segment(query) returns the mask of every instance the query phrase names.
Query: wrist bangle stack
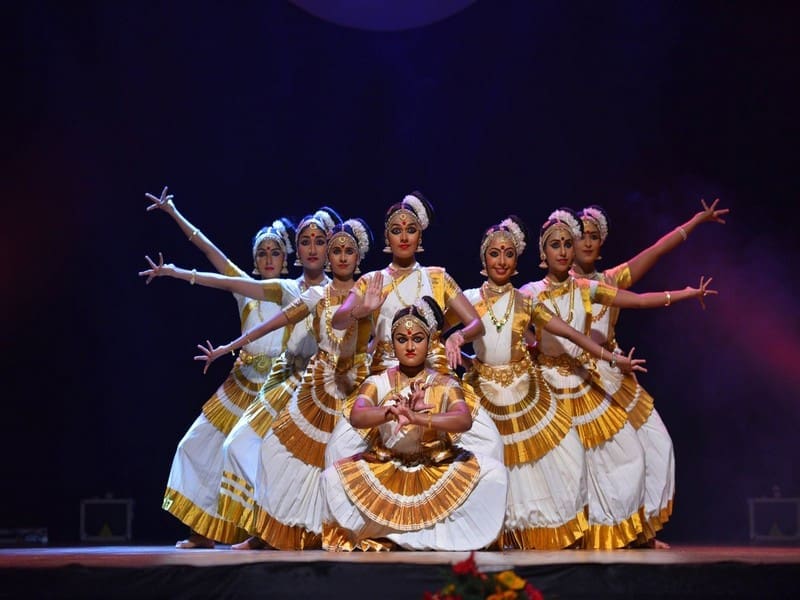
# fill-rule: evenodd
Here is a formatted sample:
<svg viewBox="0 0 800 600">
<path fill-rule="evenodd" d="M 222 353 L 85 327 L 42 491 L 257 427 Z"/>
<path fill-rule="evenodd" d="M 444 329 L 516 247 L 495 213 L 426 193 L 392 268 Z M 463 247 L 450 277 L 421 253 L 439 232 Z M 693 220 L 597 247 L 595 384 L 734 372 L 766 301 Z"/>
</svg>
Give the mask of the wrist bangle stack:
<svg viewBox="0 0 800 600">
<path fill-rule="evenodd" d="M 687 241 L 688 235 L 684 227 L 679 225 L 678 229 L 678 233 L 679 232 L 683 240 L 683 241 Z"/>
<path fill-rule="evenodd" d="M 612 352 L 612 357 L 610 362 L 610 366 L 613 368 L 616 368 L 616 358 L 617 358 L 616 354 Z"/>
<path fill-rule="evenodd" d="M 196 278 L 197 274 L 196 269 L 192 269 L 191 276 L 189 281 L 190 285 L 194 285 L 196 281 Z"/>
<path fill-rule="evenodd" d="M 671 302 L 671 294 L 669 291 L 665 291 L 665 302 L 664 306 L 666 307 L 670 306 Z"/>
</svg>

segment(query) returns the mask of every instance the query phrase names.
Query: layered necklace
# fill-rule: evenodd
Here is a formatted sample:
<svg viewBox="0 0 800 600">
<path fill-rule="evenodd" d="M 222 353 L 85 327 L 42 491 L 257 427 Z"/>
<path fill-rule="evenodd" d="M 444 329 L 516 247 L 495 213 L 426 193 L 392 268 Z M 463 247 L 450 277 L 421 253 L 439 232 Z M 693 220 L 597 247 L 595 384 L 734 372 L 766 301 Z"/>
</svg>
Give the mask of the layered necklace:
<svg viewBox="0 0 800 600">
<path fill-rule="evenodd" d="M 603 318 L 603 317 L 609 309 L 609 305 L 600 305 L 600 309 L 596 314 L 593 312 L 591 316 L 593 321 L 598 321 Z M 596 270 L 589 274 L 576 274 L 577 277 L 596 281 L 602 281 L 602 277 Z M 594 304 L 592 309 L 594 310 Z"/>
<path fill-rule="evenodd" d="M 332 309 L 331 293 L 332 283 L 325 286 L 325 302 L 324 317 L 326 332 L 330 340 L 335 344 L 338 349 L 349 335 L 351 331 L 351 323 L 340 337 L 336 334 L 332 325 L 333 312 Z"/>
<path fill-rule="evenodd" d="M 553 306 L 556 315 L 567 323 L 571 325 L 574 309 L 574 278 L 568 275 L 568 281 L 564 283 L 558 284 L 549 279 L 548 282 L 547 294 Z M 562 289 L 565 285 L 569 285 L 569 310 L 568 317 L 564 319 L 561 313 L 553 293 L 553 288 Z"/>
<path fill-rule="evenodd" d="M 399 287 L 393 274 L 400 270 L 390 265 L 389 268 L 392 288 L 394 293 L 403 307 L 407 307 L 414 303 L 420 296 L 422 288 L 422 273 L 416 264 L 410 269 L 416 270 L 417 276 L 417 287 L 416 294 L 411 303 L 406 302 L 399 292 Z"/>
<path fill-rule="evenodd" d="M 515 299 L 513 295 L 509 298 L 505 312 L 502 319 L 498 319 L 492 308 L 492 303 L 489 302 L 486 292 L 488 290 L 498 294 L 502 294 L 513 288 L 510 283 L 504 285 L 499 287 L 490 285 L 487 281 L 480 287 L 480 295 L 487 308 L 487 312 L 498 334 L 508 321 L 513 310 Z"/>
</svg>

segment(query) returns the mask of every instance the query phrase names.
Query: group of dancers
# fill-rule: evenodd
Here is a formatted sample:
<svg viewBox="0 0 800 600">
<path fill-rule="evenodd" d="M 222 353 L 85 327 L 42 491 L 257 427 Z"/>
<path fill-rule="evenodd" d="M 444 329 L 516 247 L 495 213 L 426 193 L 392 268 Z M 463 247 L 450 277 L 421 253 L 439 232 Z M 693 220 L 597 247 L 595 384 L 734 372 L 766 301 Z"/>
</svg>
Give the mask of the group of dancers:
<svg viewBox="0 0 800 600">
<path fill-rule="evenodd" d="M 420 265 L 422 235 L 432 222 L 433 208 L 421 192 L 412 192 L 385 211 L 383 252 L 392 255 L 386 268 L 361 275 L 358 265 L 374 243 L 370 227 L 360 218 L 342 219 L 331 207 L 323 207 L 295 222 L 283 216 L 257 232 L 252 245 L 254 268 L 248 275 L 179 212 L 166 186 L 160 195 L 146 194 L 150 210 L 166 211 L 218 272 L 201 272 L 146 258 L 149 268 L 139 273 L 148 280 L 164 276 L 231 292 L 238 302 L 242 334 L 225 345 L 198 344 L 205 373 L 213 361 L 234 353 L 234 366 L 177 446 L 162 506 L 192 530 L 178 548 L 212 548 L 218 541 L 234 549 L 439 550 L 664 547 L 656 535 L 673 512 L 675 469 L 671 437 L 634 372 L 645 371 L 644 360 L 622 351 L 614 333 L 620 309 L 669 307 L 674 302 L 716 294 L 703 276 L 697 287 L 637 294 L 628 290 L 666 253 L 681 244 L 701 222 L 726 222 L 717 200 L 627 262 L 599 273 L 595 267 L 609 232 L 609 216 L 596 204 L 577 211 L 562 207 L 552 212 L 539 230 L 538 250 L 545 276 L 517 288 L 513 284 L 518 258 L 532 242 L 524 222 L 513 214 L 487 229 L 478 245 L 484 280 L 478 288 L 462 289 L 445 268 Z M 288 277 L 291 254 L 302 275 Z"/>
</svg>

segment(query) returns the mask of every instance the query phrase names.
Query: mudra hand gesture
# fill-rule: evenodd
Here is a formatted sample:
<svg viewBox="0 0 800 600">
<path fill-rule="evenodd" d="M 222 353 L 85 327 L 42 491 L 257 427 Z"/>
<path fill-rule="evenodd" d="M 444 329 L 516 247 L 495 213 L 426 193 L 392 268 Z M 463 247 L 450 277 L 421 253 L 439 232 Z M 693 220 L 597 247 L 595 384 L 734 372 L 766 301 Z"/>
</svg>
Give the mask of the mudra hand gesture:
<svg viewBox="0 0 800 600">
<path fill-rule="evenodd" d="M 149 193 L 145 193 L 146 198 L 150 200 L 151 204 L 146 209 L 147 212 L 157 209 L 162 210 L 166 212 L 170 212 L 174 210 L 173 195 L 167 193 L 169 187 L 165 186 L 162 191 L 160 197 L 157 197 Z"/>
<path fill-rule="evenodd" d="M 722 217 L 730 212 L 730 209 L 717 209 L 716 207 L 719 202 L 719 198 L 716 198 L 710 206 L 706 203 L 704 199 L 700 199 L 704 210 L 701 212 L 700 222 L 715 222 L 723 224 L 727 223 Z"/>
<path fill-rule="evenodd" d="M 627 374 L 636 371 L 646 373 L 647 369 L 643 366 L 646 361 L 645 359 L 634 359 L 633 354 L 635 350 L 633 346 L 627 355 L 618 352 L 614 353 L 614 359 L 615 365 L 622 373 Z"/>
<path fill-rule="evenodd" d="M 139 272 L 139 276 L 147 277 L 146 284 L 149 284 L 154 277 L 169 276 L 174 273 L 175 268 L 174 264 L 169 263 L 165 265 L 163 257 L 161 252 L 159 252 L 159 262 L 157 265 L 147 254 L 145 257 L 151 268 L 144 271 Z"/>
<path fill-rule="evenodd" d="M 696 289 L 692 288 L 689 289 L 694 289 L 701 305 L 702 309 L 705 310 L 706 308 L 704 301 L 704 298 L 708 295 L 717 295 L 718 291 L 708 288 L 708 287 L 713 279 L 711 276 L 706 281 L 704 277 L 705 276 L 701 276 L 699 286 L 700 287 Z"/>
<path fill-rule="evenodd" d="M 387 295 L 383 293 L 383 275 L 379 272 L 370 278 L 359 308 L 359 313 L 362 318 L 370 314 L 381 307 L 385 300 Z"/>
<path fill-rule="evenodd" d="M 205 363 L 202 373 L 206 374 L 208 369 L 212 362 L 227 352 L 227 349 L 223 346 L 213 347 L 210 341 L 206 339 L 206 345 L 197 344 L 197 348 L 204 354 L 194 356 L 194 361 L 204 361 Z"/>
</svg>

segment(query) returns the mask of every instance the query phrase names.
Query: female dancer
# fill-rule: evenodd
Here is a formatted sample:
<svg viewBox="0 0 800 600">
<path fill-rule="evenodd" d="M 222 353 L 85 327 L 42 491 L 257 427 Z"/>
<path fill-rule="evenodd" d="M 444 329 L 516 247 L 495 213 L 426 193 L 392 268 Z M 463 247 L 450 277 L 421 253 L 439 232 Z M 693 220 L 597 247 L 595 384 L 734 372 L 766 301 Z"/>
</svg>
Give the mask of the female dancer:
<svg viewBox="0 0 800 600">
<path fill-rule="evenodd" d="M 589 528 L 584 535 L 583 548 L 606 549 L 623 547 L 633 542 L 642 531 L 640 512 L 644 503 L 644 451 L 625 411 L 602 388 L 582 349 L 567 339 L 554 336 L 537 328 L 537 360 L 545 377 L 557 399 L 566 403 L 571 409 L 573 426 L 577 429 L 586 451 L 586 467 L 588 472 Z M 548 271 L 544 279 L 526 284 L 521 290 L 543 304 L 575 329 L 588 333 L 591 325 L 591 304 L 596 303 L 623 308 L 653 308 L 694 297 L 702 298 L 717 291 L 708 289 L 710 281 L 701 276 L 699 288 L 687 287 L 683 290 L 637 294 L 608 286 L 600 282 L 574 279 L 569 273 L 574 256 L 574 245 L 581 235 L 580 221 L 570 209 L 563 208 L 552 213 L 540 230 L 539 247 L 542 264 Z M 608 363 L 616 367 L 617 354 Z"/>
<path fill-rule="evenodd" d="M 654 537 L 672 513 L 675 484 L 675 470 L 672 440 L 653 404 L 653 398 L 640 386 L 634 374 L 629 374 L 620 381 L 615 377 L 605 377 L 609 361 L 603 361 L 598 365 L 604 388 L 618 404 L 626 408 L 630 422 L 636 431 L 645 450 L 645 510 L 641 542 L 652 547 L 665 548 L 669 546 Z M 703 210 L 628 261 L 612 268 L 597 273 L 596 265 L 609 230 L 609 220 L 601 206 L 593 205 L 582 209 L 579 214 L 583 227 L 582 237 L 577 244 L 572 272 L 574 277 L 601 281 L 613 287 L 627 289 L 640 280 L 655 264 L 659 258 L 678 246 L 697 225 L 706 222 L 725 223 L 724 217 L 730 209 L 717 209 L 718 198 L 709 206 L 701 199 Z M 615 329 L 620 309 L 595 304 L 592 309 L 591 337 L 610 351 L 618 352 Z"/>
<path fill-rule="evenodd" d="M 385 220 L 385 252 L 392 254 L 392 260 L 386 268 L 363 275 L 332 319 L 334 327 L 345 328 L 350 321 L 368 317 L 374 313 L 375 331 L 375 348 L 371 369 L 373 375 L 397 364 L 391 336 L 391 325 L 398 310 L 412 305 L 424 295 L 432 296 L 448 316 L 464 324 L 463 328 L 449 336 L 443 345 L 439 332 L 434 333 L 429 348 L 433 367 L 444 372 L 450 372 L 461 364 L 461 346 L 484 332 L 482 321 L 453 278 L 441 267 L 423 267 L 416 261 L 416 254 L 422 251 L 422 233 L 432 221 L 433 210 L 430 204 L 420 192 L 415 191 L 387 209 Z M 491 419 L 474 396 L 468 395 L 466 399 L 473 412 L 473 424 L 471 429 L 462 435 L 460 441 L 466 448 L 502 461 L 503 451 L 499 434 Z M 349 421 L 343 420 L 329 447 L 331 460 L 348 455 L 359 448 L 357 436 L 348 435 Z M 374 280 L 382 287 L 382 294 L 371 303 L 365 296 L 365 290 Z M 334 454 L 340 448 L 343 454 Z"/>
<path fill-rule="evenodd" d="M 282 410 L 299 381 L 308 359 L 316 350 L 316 343 L 311 335 L 308 323 L 304 321 L 296 327 L 287 327 L 282 335 L 284 351 L 274 360 L 270 371 L 260 388 L 253 390 L 256 398 L 233 425 L 222 446 L 222 478 L 217 480 L 218 513 L 234 530 L 251 531 L 254 514 L 253 492 L 257 468 L 257 454 L 261 441 L 273 419 Z M 191 271 L 164 264 L 162 256 L 158 265 L 147 258 L 152 268 L 139 274 L 147 277 L 169 276 L 206 286 L 227 290 L 258 300 L 268 300 L 285 308 L 310 286 L 330 281 L 323 271 L 328 231 L 339 218 L 335 211 L 327 207 L 303 218 L 297 228 L 295 242 L 303 275 L 296 279 L 271 279 L 267 281 L 256 281 L 241 277 L 234 277 Z M 247 547 L 246 541 L 232 546 L 236 548 Z"/>
<path fill-rule="evenodd" d="M 369 357 L 366 350 L 373 330 L 369 319 L 349 323 L 347 330 L 335 330 L 331 324 L 332 313 L 348 294 L 354 283 L 354 274 L 370 245 L 370 231 L 361 219 L 352 219 L 334 227 L 328 238 L 328 257 L 333 276 L 331 284 L 309 288 L 287 309 L 228 344 L 218 347 L 198 346 L 204 354 L 195 357 L 208 365 L 217 358 L 246 344 L 264 334 L 311 316 L 313 333 L 318 343 L 318 350 L 310 360 L 300 383 L 291 395 L 285 410 L 276 418 L 262 441 L 254 496 L 257 507 L 248 548 L 268 546 L 280 549 L 304 549 L 320 547 L 322 522 L 319 478 L 323 467 L 326 442 L 341 413 L 346 398 L 352 394 L 368 374 Z M 367 294 L 380 294 L 380 287 L 372 285 Z"/>
<path fill-rule="evenodd" d="M 502 544 L 505 548 L 538 549 L 558 549 L 575 545 L 588 527 L 585 515 L 587 492 L 583 445 L 571 422 L 571 415 L 566 405 L 556 401 L 537 367 L 532 362 L 525 343 L 525 332 L 533 325 L 557 336 L 563 336 L 598 358 L 611 354 L 584 334 L 572 328 L 542 305 L 513 287 L 511 279 L 516 273 L 518 259 L 527 245 L 527 229 L 517 217 L 513 215 L 485 231 L 480 246 L 481 274 L 488 278 L 480 288 L 465 290 L 465 294 L 483 320 L 486 332 L 472 343 L 477 355 L 464 362 L 471 365 L 463 379 L 465 385 L 474 391 L 500 431 L 504 445 L 504 460 L 509 472 L 509 489 Z M 632 360 L 631 356 L 619 356 L 616 364 L 621 370 L 644 370 L 641 359 Z"/>
<path fill-rule="evenodd" d="M 273 361 L 283 350 L 282 335 L 278 334 L 255 340 L 243 348 L 224 382 L 204 405 L 200 414 L 179 443 L 172 463 L 162 507 L 191 528 L 189 537 L 176 543 L 177 548 L 209 548 L 214 546 L 214 540 L 229 544 L 242 538 L 242 532 L 218 514 L 219 484 L 222 473 L 222 448 L 224 440 L 247 407 L 255 401 L 257 393 L 266 380 Z M 260 276 L 262 281 L 274 279 L 287 272 L 287 256 L 292 252 L 290 233 L 294 227 L 288 219 L 281 219 L 258 231 L 253 240 L 252 248 L 254 265 L 253 274 Z M 231 262 L 211 241 L 188 221 L 176 208 L 171 194 L 165 186 L 160 196 L 145 194 L 152 204 L 146 210 L 162 210 L 172 217 L 191 241 L 200 248 L 218 271 L 226 275 L 249 279 L 248 275 Z M 280 304 L 270 301 L 252 300 L 238 292 L 233 292 L 238 305 L 243 330 L 251 327 L 280 312 Z"/>
<path fill-rule="evenodd" d="M 398 310 L 391 324 L 392 351 L 399 363 L 367 378 L 360 388 L 350 416 L 353 427 L 368 429 L 368 451 L 340 460 L 323 471 L 323 488 L 328 512 L 323 529 L 325 548 L 329 550 L 385 550 L 396 546 L 411 550 L 463 551 L 484 548 L 496 541 L 503 523 L 504 503 L 507 483 L 504 465 L 492 458 L 467 451 L 454 444 L 452 435 L 469 430 L 472 418 L 457 378 L 426 365 L 430 342 L 444 321 L 441 310 L 433 298 L 425 295 L 421 301 Z"/>
</svg>

